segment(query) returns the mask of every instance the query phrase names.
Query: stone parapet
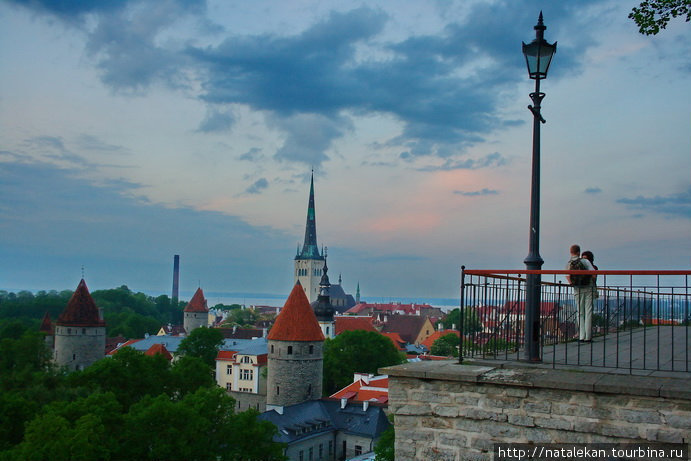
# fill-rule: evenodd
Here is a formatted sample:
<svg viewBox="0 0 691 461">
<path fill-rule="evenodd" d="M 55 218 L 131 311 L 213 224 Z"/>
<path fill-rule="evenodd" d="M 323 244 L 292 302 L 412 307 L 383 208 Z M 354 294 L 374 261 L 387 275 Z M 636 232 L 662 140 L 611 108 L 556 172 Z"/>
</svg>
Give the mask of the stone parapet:
<svg viewBox="0 0 691 461">
<path fill-rule="evenodd" d="M 691 381 L 687 378 L 663 378 L 543 368 L 460 365 L 454 361 L 413 363 L 380 369 L 380 373 L 389 375 L 389 410 L 395 416 L 396 460 L 432 459 L 437 460 L 491 460 L 495 443 L 585 443 L 660 442 L 689 443 L 691 439 Z"/>
</svg>

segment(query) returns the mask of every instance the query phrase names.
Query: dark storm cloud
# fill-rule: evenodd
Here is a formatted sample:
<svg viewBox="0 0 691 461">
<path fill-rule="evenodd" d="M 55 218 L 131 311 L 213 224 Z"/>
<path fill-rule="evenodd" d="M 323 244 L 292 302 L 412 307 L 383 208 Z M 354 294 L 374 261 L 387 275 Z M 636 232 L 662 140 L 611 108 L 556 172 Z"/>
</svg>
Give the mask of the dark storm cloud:
<svg viewBox="0 0 691 461">
<path fill-rule="evenodd" d="M 251 194 L 258 194 L 262 192 L 264 190 L 268 188 L 269 184 L 266 178 L 260 178 L 251 185 L 245 190 L 246 193 Z"/>
<path fill-rule="evenodd" d="M 506 94 L 519 82 L 528 80 L 520 44 L 533 38 L 538 9 L 505 1 L 474 5 L 463 22 L 451 23 L 434 35 L 414 35 L 398 42 L 386 41 L 383 34 L 390 18 L 381 10 L 365 7 L 333 13 L 297 34 L 230 35 L 217 45 L 202 48 L 188 43 L 183 50 L 156 39 L 182 17 L 195 16 L 204 24 L 205 2 L 174 0 L 159 2 L 138 1 L 135 8 L 125 2 L 87 2 L 71 8 L 53 6 L 47 1 L 20 3 L 60 16 L 94 14 L 99 19 L 88 33 L 87 49 L 101 71 L 102 81 L 117 91 L 142 92 L 157 80 L 173 87 L 186 88 L 191 74 L 200 81 L 202 99 L 212 108 L 198 130 L 211 132 L 232 122 L 213 110 L 215 105 L 242 104 L 266 113 L 274 126 L 285 134 L 284 143 L 274 154 L 275 159 L 318 166 L 328 159 L 326 152 L 349 128 L 347 118 L 363 114 L 388 114 L 402 123 L 402 134 L 387 143 L 403 148 L 408 159 L 424 156 L 450 158 L 463 154 L 466 148 L 484 140 L 493 132 L 522 121 L 505 119 L 497 110 Z M 561 43 L 550 75 L 557 77 L 579 71 L 579 58 L 593 41 L 585 27 L 581 34 L 564 47 Z M 585 1 L 577 5 L 561 2 L 552 4 L 545 13 L 548 41 L 557 40 L 561 21 L 587 22 Z"/>
<path fill-rule="evenodd" d="M 500 192 L 490 189 L 484 188 L 477 191 L 464 191 L 456 190 L 452 193 L 459 195 L 469 197 L 474 197 L 492 195 L 496 195 Z"/>
<path fill-rule="evenodd" d="M 430 166 L 419 168 L 418 171 L 447 171 L 461 169 L 476 169 L 502 166 L 508 163 L 508 160 L 500 154 L 496 152 L 477 159 L 470 158 L 461 160 L 453 159 L 446 159 L 442 165 L 438 166 Z"/>
<path fill-rule="evenodd" d="M 647 212 L 651 212 L 669 215 L 675 217 L 691 217 L 691 186 L 685 191 L 665 196 L 646 197 L 640 196 L 633 198 L 622 198 L 616 201 L 633 209 Z"/>
<path fill-rule="evenodd" d="M 212 107 L 207 110 L 207 115 L 200 125 L 198 131 L 206 133 L 227 131 L 231 128 L 234 122 L 234 115 L 229 111 L 222 111 Z"/>
</svg>

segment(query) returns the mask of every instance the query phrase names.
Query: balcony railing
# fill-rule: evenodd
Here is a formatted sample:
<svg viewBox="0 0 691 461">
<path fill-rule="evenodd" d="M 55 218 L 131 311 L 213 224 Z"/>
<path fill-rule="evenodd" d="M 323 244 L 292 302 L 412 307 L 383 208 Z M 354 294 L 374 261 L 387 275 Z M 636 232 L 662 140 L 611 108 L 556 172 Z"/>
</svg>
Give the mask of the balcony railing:
<svg viewBox="0 0 691 461">
<path fill-rule="evenodd" d="M 463 335 L 460 357 L 506 360 L 521 360 L 524 343 L 525 293 L 527 274 L 541 274 L 540 333 L 540 347 L 542 362 L 556 366 L 561 365 L 585 367 L 589 366 L 637 370 L 690 372 L 689 347 L 691 343 L 691 309 L 689 285 L 690 271 L 587 271 L 545 270 L 538 271 L 518 270 L 468 270 L 463 268 L 461 280 L 461 319 Z M 578 312 L 572 289 L 565 277 L 574 273 L 595 275 L 597 285 L 594 290 L 591 342 L 579 342 Z"/>
</svg>

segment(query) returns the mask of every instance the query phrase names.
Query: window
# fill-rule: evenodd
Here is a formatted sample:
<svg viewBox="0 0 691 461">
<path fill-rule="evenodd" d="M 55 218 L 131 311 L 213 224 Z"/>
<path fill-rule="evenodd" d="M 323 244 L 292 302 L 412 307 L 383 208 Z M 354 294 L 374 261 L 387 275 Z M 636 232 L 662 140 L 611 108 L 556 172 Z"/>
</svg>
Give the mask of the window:
<svg viewBox="0 0 691 461">
<path fill-rule="evenodd" d="M 73 354 L 73 360 L 76 360 L 76 354 Z"/>
<path fill-rule="evenodd" d="M 313 447 L 310 447 L 309 450 L 308 460 L 311 461 L 313 461 Z"/>
<path fill-rule="evenodd" d="M 278 386 L 276 386 L 276 395 L 280 395 L 280 387 Z"/>
<path fill-rule="evenodd" d="M 343 440 L 342 445 L 343 453 L 342 451 L 342 456 L 344 459 L 346 455 L 347 443 L 346 445 L 346 440 Z"/>
<path fill-rule="evenodd" d="M 355 455 L 361 455 L 362 453 L 362 446 L 358 445 L 355 445 Z"/>
<path fill-rule="evenodd" d="M 253 378 L 253 370 L 249 370 L 245 369 L 246 370 L 241 370 L 240 379 L 245 380 L 252 380 Z"/>
<path fill-rule="evenodd" d="M 319 457 L 320 459 L 323 458 L 323 444 L 320 443 L 319 446 Z"/>
<path fill-rule="evenodd" d="M 226 385 L 226 389 L 229 391 L 233 390 L 232 389 L 231 383 L 227 383 Z"/>
<path fill-rule="evenodd" d="M 82 334 L 86 334 L 86 328 L 82 328 Z"/>
<path fill-rule="evenodd" d="M 68 335 L 71 335 L 71 328 L 68 328 Z"/>
<path fill-rule="evenodd" d="M 307 395 L 310 396 L 311 396 L 312 392 L 312 388 L 311 384 L 309 384 L 307 390 Z"/>
<path fill-rule="evenodd" d="M 293 347 L 292 346 L 288 346 L 287 350 L 287 354 L 290 355 L 292 355 L 293 351 Z"/>
<path fill-rule="evenodd" d="M 244 356 L 241 360 L 242 363 L 252 363 L 252 361 L 250 357 L 248 356 Z"/>
<path fill-rule="evenodd" d="M 313 354 L 314 352 L 314 347 L 315 346 L 311 345 L 309 347 L 309 354 Z M 327 332 L 328 334 L 328 331 Z"/>
<path fill-rule="evenodd" d="M 232 365 L 227 365 L 226 372 L 227 375 L 231 375 L 232 373 Z"/>
<path fill-rule="evenodd" d="M 304 461 L 304 452 L 305 451 L 301 450 L 299 452 L 299 461 Z"/>
<path fill-rule="evenodd" d="M 271 351 L 272 355 L 274 352 L 274 345 L 271 345 L 271 349 L 270 347 Z"/>
<path fill-rule="evenodd" d="M 327 335 L 331 334 L 330 333 L 330 326 L 329 328 L 327 325 L 326 330 Z"/>
<path fill-rule="evenodd" d="M 330 457 L 333 453 L 333 441 L 331 440 L 330 439 L 328 447 L 328 453 Z"/>
</svg>

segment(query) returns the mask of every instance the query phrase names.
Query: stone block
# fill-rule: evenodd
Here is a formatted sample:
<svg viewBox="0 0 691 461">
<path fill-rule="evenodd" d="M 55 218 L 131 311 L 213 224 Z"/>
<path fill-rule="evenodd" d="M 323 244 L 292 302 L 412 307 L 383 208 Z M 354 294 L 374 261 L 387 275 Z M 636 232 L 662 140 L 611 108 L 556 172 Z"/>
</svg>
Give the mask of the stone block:
<svg viewBox="0 0 691 461">
<path fill-rule="evenodd" d="M 450 418 L 455 418 L 459 416 L 459 406 L 436 405 L 432 405 L 432 413 L 439 416 Z"/>
<path fill-rule="evenodd" d="M 429 404 L 425 404 L 415 405 L 407 404 L 402 406 L 396 410 L 395 415 L 431 415 L 431 409 Z"/>
<path fill-rule="evenodd" d="M 481 401 L 482 407 L 490 409 L 516 409 L 521 407 L 523 400 L 519 398 L 509 397 L 505 397 L 501 398 L 488 398 Z"/>
<path fill-rule="evenodd" d="M 688 443 L 688 439 L 689 435 L 687 431 L 668 429 L 661 429 L 649 429 L 646 433 L 646 438 L 651 441 L 655 442 L 666 443 Z"/>
<path fill-rule="evenodd" d="M 522 426 L 532 427 L 536 426 L 533 417 L 529 416 L 519 415 L 508 415 L 508 423 L 510 424 Z"/>
<path fill-rule="evenodd" d="M 660 390 L 662 386 L 662 380 L 659 378 L 635 376 L 615 375 L 600 374 L 600 378 L 595 382 L 593 390 L 599 393 L 609 393 L 619 395 L 628 395 L 649 396 L 656 397 L 660 395 Z"/>
<path fill-rule="evenodd" d="M 491 424 L 486 427 L 486 431 L 492 436 L 499 437 L 505 440 L 509 440 L 519 438 L 523 429 L 505 424 Z"/>
<path fill-rule="evenodd" d="M 542 401 L 540 402 L 524 402 L 523 406 L 524 410 L 528 413 L 543 413 L 547 414 L 551 413 L 551 409 L 552 403 L 548 401 Z"/>
<path fill-rule="evenodd" d="M 419 459 L 423 459 L 433 461 L 454 461 L 457 454 L 457 450 L 453 448 L 437 447 L 425 447 L 420 453 L 422 457 Z"/>
<path fill-rule="evenodd" d="M 660 414 L 656 411 L 645 410 L 625 409 L 618 409 L 616 413 L 617 418 L 621 420 L 633 423 L 641 423 L 660 424 L 662 421 Z"/>
<path fill-rule="evenodd" d="M 397 431 L 399 428 L 403 429 L 416 428 L 420 419 L 415 416 L 410 416 L 398 414 L 395 419 L 395 426 Z"/>
<path fill-rule="evenodd" d="M 494 450 L 494 446 L 497 442 L 491 439 L 486 438 L 482 437 L 475 437 L 470 440 L 470 447 L 484 452 L 491 452 Z"/>
<path fill-rule="evenodd" d="M 420 427 L 426 428 L 443 429 L 449 429 L 453 427 L 453 423 L 452 420 L 444 418 L 426 417 L 420 419 Z"/>
<path fill-rule="evenodd" d="M 664 417 L 666 424 L 674 428 L 685 429 L 691 429 L 691 413 L 686 413 L 682 414 L 665 414 Z"/>
<path fill-rule="evenodd" d="M 533 419 L 535 426 L 549 429 L 568 430 L 573 430 L 573 423 L 568 420 L 558 418 L 540 417 L 534 417 Z"/>
<path fill-rule="evenodd" d="M 444 432 L 439 434 L 437 438 L 438 441 L 441 445 L 453 447 L 466 447 L 468 444 L 468 438 L 463 434 L 457 431 L 451 432 Z"/>
<path fill-rule="evenodd" d="M 454 395 L 454 400 L 456 404 L 462 405 L 473 406 L 477 406 L 479 401 L 482 396 L 481 394 L 476 394 L 465 393 L 459 394 Z"/>
<path fill-rule="evenodd" d="M 635 439 L 641 437 L 638 426 L 626 425 L 620 425 L 602 424 L 600 432 L 603 435 Z"/>
</svg>

